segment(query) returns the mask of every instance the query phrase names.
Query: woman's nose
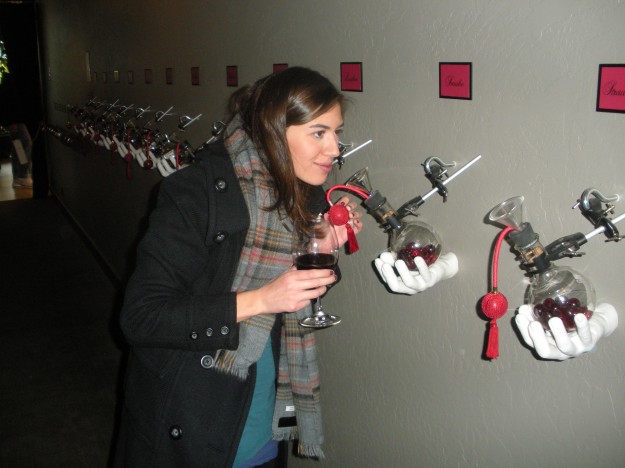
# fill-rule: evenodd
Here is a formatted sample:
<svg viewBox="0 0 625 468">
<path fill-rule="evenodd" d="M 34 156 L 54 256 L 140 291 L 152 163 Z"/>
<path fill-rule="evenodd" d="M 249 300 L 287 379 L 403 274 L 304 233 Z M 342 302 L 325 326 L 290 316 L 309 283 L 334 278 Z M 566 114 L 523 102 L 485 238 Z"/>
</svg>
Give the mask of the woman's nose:
<svg viewBox="0 0 625 468">
<path fill-rule="evenodd" d="M 340 152 L 339 147 L 339 140 L 338 135 L 331 135 L 326 145 L 326 154 L 327 154 L 335 158 L 339 156 Z"/>
</svg>

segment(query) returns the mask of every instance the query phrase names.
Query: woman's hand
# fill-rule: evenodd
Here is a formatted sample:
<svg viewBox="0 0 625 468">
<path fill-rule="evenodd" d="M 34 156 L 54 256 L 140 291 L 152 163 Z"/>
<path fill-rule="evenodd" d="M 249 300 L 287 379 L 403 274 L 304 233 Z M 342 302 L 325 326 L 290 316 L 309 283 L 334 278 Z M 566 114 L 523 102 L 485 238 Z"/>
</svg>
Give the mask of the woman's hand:
<svg viewBox="0 0 625 468">
<path fill-rule="evenodd" d="M 237 293 L 237 321 L 242 321 L 255 315 L 267 313 L 280 313 L 285 312 L 290 313 L 298 311 L 310 303 L 310 301 L 322 295 L 327 291 L 327 287 L 336 281 L 336 275 L 332 269 L 304 270 L 298 270 L 293 267 L 258 289 Z"/>
<path fill-rule="evenodd" d="M 349 214 L 349 218 L 348 222 L 356 235 L 362 230 L 363 225 L 360 219 L 362 217 L 362 213 L 357 210 L 357 203 L 350 201 L 349 197 L 343 196 L 334 204 L 343 204 L 347 209 Z M 342 226 L 335 226 L 335 228 L 340 248 L 348 241 L 347 224 Z M 326 212 L 325 216 L 327 220 L 328 215 Z"/>
</svg>

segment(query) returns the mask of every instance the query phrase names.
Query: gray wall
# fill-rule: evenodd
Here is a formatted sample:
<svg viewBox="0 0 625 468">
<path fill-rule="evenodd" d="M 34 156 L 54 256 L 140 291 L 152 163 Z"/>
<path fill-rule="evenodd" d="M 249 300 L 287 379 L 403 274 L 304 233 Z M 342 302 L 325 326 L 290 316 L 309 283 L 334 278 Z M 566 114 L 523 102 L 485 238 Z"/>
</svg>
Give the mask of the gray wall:
<svg viewBox="0 0 625 468">
<path fill-rule="evenodd" d="M 593 352 L 566 362 L 540 361 L 520 343 L 511 321 L 527 286 L 513 254 L 504 247 L 500 261 L 500 286 L 511 306 L 500 324 L 501 358 L 492 362 L 481 359 L 486 323 L 477 313 L 479 299 L 488 289 L 488 254 L 499 230 L 483 221 L 492 206 L 514 195 L 525 195 L 527 216 L 545 243 L 572 232 L 590 232 L 591 226 L 572 206 L 586 187 L 625 195 L 625 115 L 595 112 L 598 63 L 625 63 L 625 2 L 614 0 L 440 0 L 348 1 L 320 0 L 314 2 L 234 0 L 191 1 L 43 0 L 49 120 L 62 126 L 66 118 L 53 104 L 82 104 L 92 96 L 161 109 L 174 105 L 179 112 L 204 115 L 187 136 L 196 145 L 208 137 L 212 120 L 221 117 L 225 99 L 232 89 L 225 86 L 225 65 L 238 64 L 241 84 L 271 72 L 273 62 L 311 66 L 338 82 L 340 61 L 363 61 L 364 93 L 352 93 L 344 140 L 359 142 L 372 138 L 374 143 L 349 160 L 333 182 L 342 182 L 359 168 L 368 165 L 372 182 L 396 206 L 430 188 L 419 165 L 430 155 L 463 163 L 482 153 L 482 160 L 451 184 L 447 204 L 436 195 L 421 208 L 422 218 L 435 226 L 444 238 L 444 249 L 458 254 L 461 269 L 454 278 L 414 297 L 389 294 L 372 271 L 371 262 L 386 246 L 386 236 L 367 215 L 359 254 L 341 259 L 344 280 L 326 299 L 327 306 L 344 317 L 342 325 L 319 333 L 327 459 L 317 466 L 548 467 L 624 466 L 625 454 L 625 326 L 621 326 Z M 122 163 L 112 167 L 106 155 L 80 155 L 51 140 L 50 164 L 53 189 L 120 276 L 124 276 L 135 241 L 142 230 L 158 175 L 136 170 L 134 180 L 125 180 Z M 584 258 L 561 262 L 584 272 L 594 282 L 599 302 L 611 302 L 621 313 L 624 309 L 625 243 L 605 243 L 599 236 L 584 247 Z M 438 98 L 438 62 L 468 61 L 473 63 L 473 101 L 447 100 Z M 86 82 L 85 52 L 90 51 L 92 71 L 109 73 L 109 84 Z M 201 87 L 190 86 L 189 67 L 201 67 Z M 164 67 L 175 68 L 175 85 L 164 85 Z M 143 68 L 153 68 L 155 83 L 142 85 Z M 135 85 L 124 82 L 128 69 L 135 71 Z M 110 83 L 114 69 L 121 72 L 121 84 Z M 311 461 L 294 460 L 292 467 L 313 466 Z M 616 213 L 625 212 L 622 198 Z"/>
</svg>

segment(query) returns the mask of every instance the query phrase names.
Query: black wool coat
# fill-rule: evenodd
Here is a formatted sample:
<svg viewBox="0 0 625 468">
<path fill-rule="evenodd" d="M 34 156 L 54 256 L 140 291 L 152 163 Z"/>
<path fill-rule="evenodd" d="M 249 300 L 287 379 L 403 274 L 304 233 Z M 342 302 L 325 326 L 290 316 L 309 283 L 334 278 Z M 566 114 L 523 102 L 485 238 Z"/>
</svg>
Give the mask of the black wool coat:
<svg viewBox="0 0 625 468">
<path fill-rule="evenodd" d="M 247 380 L 243 381 L 214 369 L 214 358 L 218 349 L 237 349 L 239 344 L 239 327 L 236 321 L 236 293 L 230 292 L 250 222 L 247 208 L 229 156 L 221 140 L 199 156 L 199 162 L 167 177 L 160 187 L 157 207 L 151 215 L 149 227 L 137 250 L 137 265 L 127 287 L 120 319 L 121 327 L 131 348 L 125 379 L 121 422 L 114 460 L 114 467 L 143 468 L 215 468 L 230 467 L 233 463 L 250 407 L 256 378 L 256 364 L 252 365 Z M 317 213 L 327 207 L 322 187 L 312 187 L 309 208 Z M 276 320 L 271 336 L 275 365 L 279 362 L 280 330 L 281 320 Z"/>
<path fill-rule="evenodd" d="M 220 141 L 202 156 L 199 163 L 176 172 L 165 179 L 160 187 L 157 207 L 151 215 L 149 228 L 137 250 L 137 265 L 127 287 L 120 320 L 122 329 L 131 348 L 125 380 L 122 416 L 114 463 L 115 467 L 227 467 L 232 465 L 250 405 L 255 381 L 255 364 L 250 370 L 249 378 L 244 382 L 214 370 L 214 357 L 217 349 L 236 349 L 238 345 L 238 325 L 236 321 L 236 295 L 230 291 L 249 224 L 249 215 L 227 152 Z M 278 363 L 279 329 L 277 325 L 272 335 L 275 362 Z"/>
</svg>

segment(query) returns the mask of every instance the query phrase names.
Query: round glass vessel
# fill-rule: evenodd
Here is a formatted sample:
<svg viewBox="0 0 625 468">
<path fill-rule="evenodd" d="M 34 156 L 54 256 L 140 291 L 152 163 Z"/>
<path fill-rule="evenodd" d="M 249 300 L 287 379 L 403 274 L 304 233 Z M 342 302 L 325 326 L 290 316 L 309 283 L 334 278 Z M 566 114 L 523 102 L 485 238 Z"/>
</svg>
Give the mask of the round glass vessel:
<svg viewBox="0 0 625 468">
<path fill-rule="evenodd" d="M 548 269 L 532 277 L 528 293 L 530 304 L 532 304 L 534 317 L 540 322 L 545 330 L 549 330 L 548 320 L 553 317 L 559 317 L 568 332 L 576 331 L 574 318 L 576 314 L 583 313 L 588 319 L 592 316 L 595 303 L 595 291 L 590 282 L 580 273 L 568 267 L 556 266 L 552 264 Z"/>
<path fill-rule="evenodd" d="M 437 260 L 442 250 L 441 238 L 434 230 L 431 226 L 423 222 L 414 220 L 409 222 L 402 221 L 400 227 L 391 231 L 390 246 L 391 250 L 397 255 L 397 259 L 403 260 L 406 264 L 409 270 L 414 271 L 417 269 L 414 259 L 417 257 L 422 257 L 426 264 L 429 266 Z"/>
</svg>

